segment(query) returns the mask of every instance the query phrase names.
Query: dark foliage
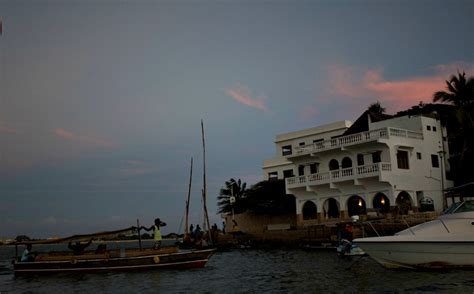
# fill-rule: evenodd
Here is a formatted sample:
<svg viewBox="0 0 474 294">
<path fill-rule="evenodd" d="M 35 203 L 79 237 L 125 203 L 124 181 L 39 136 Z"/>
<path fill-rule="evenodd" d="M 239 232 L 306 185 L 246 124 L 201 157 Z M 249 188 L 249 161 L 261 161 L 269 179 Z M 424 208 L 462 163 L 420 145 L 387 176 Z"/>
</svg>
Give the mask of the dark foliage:
<svg viewBox="0 0 474 294">
<path fill-rule="evenodd" d="M 272 180 L 270 181 L 261 181 L 254 185 L 248 190 L 247 190 L 245 199 L 247 211 L 258 214 L 278 214 L 295 213 L 296 209 L 296 205 L 294 196 L 286 194 L 285 185 L 285 180 Z"/>
</svg>

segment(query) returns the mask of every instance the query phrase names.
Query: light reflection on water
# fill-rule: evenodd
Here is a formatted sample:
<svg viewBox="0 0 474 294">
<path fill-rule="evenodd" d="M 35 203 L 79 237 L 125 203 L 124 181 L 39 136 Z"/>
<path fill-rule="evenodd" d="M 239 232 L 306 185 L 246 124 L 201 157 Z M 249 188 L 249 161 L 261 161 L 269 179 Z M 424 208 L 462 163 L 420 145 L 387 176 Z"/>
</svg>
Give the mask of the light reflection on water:
<svg viewBox="0 0 474 294">
<path fill-rule="evenodd" d="M 426 271 L 405 271 L 387 270 L 368 258 L 340 259 L 335 252 L 327 251 L 279 250 L 232 250 L 228 252 L 217 252 L 203 269 L 151 271 L 123 273 L 64 274 L 36 277 L 14 277 L 11 268 L 10 258 L 14 253 L 14 247 L 0 247 L 0 293 L 134 293 L 138 292 L 149 293 L 316 293 L 474 293 L 474 272 L 457 270 L 440 272 Z"/>
</svg>

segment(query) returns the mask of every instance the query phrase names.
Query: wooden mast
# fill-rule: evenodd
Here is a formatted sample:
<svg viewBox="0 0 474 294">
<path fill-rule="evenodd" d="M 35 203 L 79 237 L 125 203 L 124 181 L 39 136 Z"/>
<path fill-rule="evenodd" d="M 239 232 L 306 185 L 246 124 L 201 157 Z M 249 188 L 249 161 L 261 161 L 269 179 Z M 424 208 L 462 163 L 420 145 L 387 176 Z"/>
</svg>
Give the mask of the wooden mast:
<svg viewBox="0 0 474 294">
<path fill-rule="evenodd" d="M 205 224 L 207 224 L 207 227 L 209 238 L 211 245 L 213 242 L 212 237 L 210 233 L 210 226 L 207 207 L 207 196 L 206 175 L 206 168 L 205 147 L 205 141 L 204 130 L 203 121 L 201 118 L 202 143 L 203 147 L 203 187 L 202 192 L 203 206 L 204 210 Z"/>
<path fill-rule="evenodd" d="M 189 210 L 190 197 L 191 191 L 192 175 L 193 167 L 193 158 L 191 157 L 190 175 L 188 188 L 188 192 L 186 204 L 185 224 L 185 237 L 189 235 L 189 226 L 188 222 Z"/>
</svg>

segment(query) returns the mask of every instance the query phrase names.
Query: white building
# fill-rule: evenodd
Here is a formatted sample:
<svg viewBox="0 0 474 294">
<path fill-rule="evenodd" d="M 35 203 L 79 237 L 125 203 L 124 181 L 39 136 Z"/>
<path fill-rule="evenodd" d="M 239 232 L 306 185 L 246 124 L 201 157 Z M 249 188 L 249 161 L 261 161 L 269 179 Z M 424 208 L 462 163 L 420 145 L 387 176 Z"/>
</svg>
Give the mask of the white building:
<svg viewBox="0 0 474 294">
<path fill-rule="evenodd" d="M 295 196 L 297 220 L 298 226 L 334 218 L 345 218 L 355 215 L 393 213 L 404 214 L 420 210 L 432 210 L 441 211 L 445 205 L 442 190 L 452 186 L 452 182 L 446 179 L 446 170 L 450 170 L 445 155 L 449 154 L 445 130 L 437 119 L 422 115 L 414 116 L 390 117 L 386 115 L 376 115 L 366 112 L 353 124 L 348 121 L 341 121 L 313 128 L 277 135 L 275 143 L 277 156 L 263 162 L 264 179 L 286 179 L 286 192 Z"/>
</svg>

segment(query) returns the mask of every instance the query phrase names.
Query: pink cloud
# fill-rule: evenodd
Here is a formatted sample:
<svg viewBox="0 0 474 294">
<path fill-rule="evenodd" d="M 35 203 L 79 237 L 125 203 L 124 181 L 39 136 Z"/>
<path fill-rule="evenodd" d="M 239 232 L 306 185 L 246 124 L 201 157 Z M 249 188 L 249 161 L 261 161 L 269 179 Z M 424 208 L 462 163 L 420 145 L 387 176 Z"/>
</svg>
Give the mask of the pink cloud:
<svg viewBox="0 0 474 294">
<path fill-rule="evenodd" d="M 320 114 L 320 113 L 319 109 L 313 106 L 307 106 L 309 107 L 305 107 L 300 113 L 299 117 L 303 120 L 309 120 L 315 117 Z"/>
<path fill-rule="evenodd" d="M 426 103 L 432 102 L 432 96 L 436 91 L 445 90 L 445 82 L 452 74 L 456 74 L 457 70 L 464 70 L 468 75 L 473 73 L 474 65 L 462 63 L 445 65 L 438 65 L 432 68 L 433 74 L 422 76 L 414 76 L 396 80 L 389 80 L 384 77 L 381 69 L 366 69 L 366 70 L 337 65 L 330 66 L 328 71 L 329 83 L 330 87 L 327 91 L 333 96 L 339 96 L 357 98 L 366 98 L 381 102 L 383 106 L 387 106 L 392 111 L 397 111 L 408 108 L 422 101 Z"/>
<path fill-rule="evenodd" d="M 54 133 L 58 136 L 66 140 L 83 144 L 90 145 L 98 146 L 107 148 L 111 148 L 116 147 L 116 144 L 112 142 L 104 140 L 104 139 L 94 137 L 82 135 L 78 135 L 71 132 L 65 130 L 61 128 L 54 129 Z"/>
<path fill-rule="evenodd" d="M 0 122 L 0 133 L 17 133 L 17 130 L 7 125 L 5 122 L 1 121 Z"/>
<path fill-rule="evenodd" d="M 240 86 L 238 87 L 233 89 L 227 88 L 229 89 L 225 89 L 226 94 L 231 97 L 235 99 L 238 102 L 244 105 L 255 108 L 260 109 L 264 111 L 268 111 L 268 109 L 264 101 L 267 97 L 263 96 L 256 98 L 255 99 L 250 97 L 250 94 L 248 89 Z"/>
</svg>

